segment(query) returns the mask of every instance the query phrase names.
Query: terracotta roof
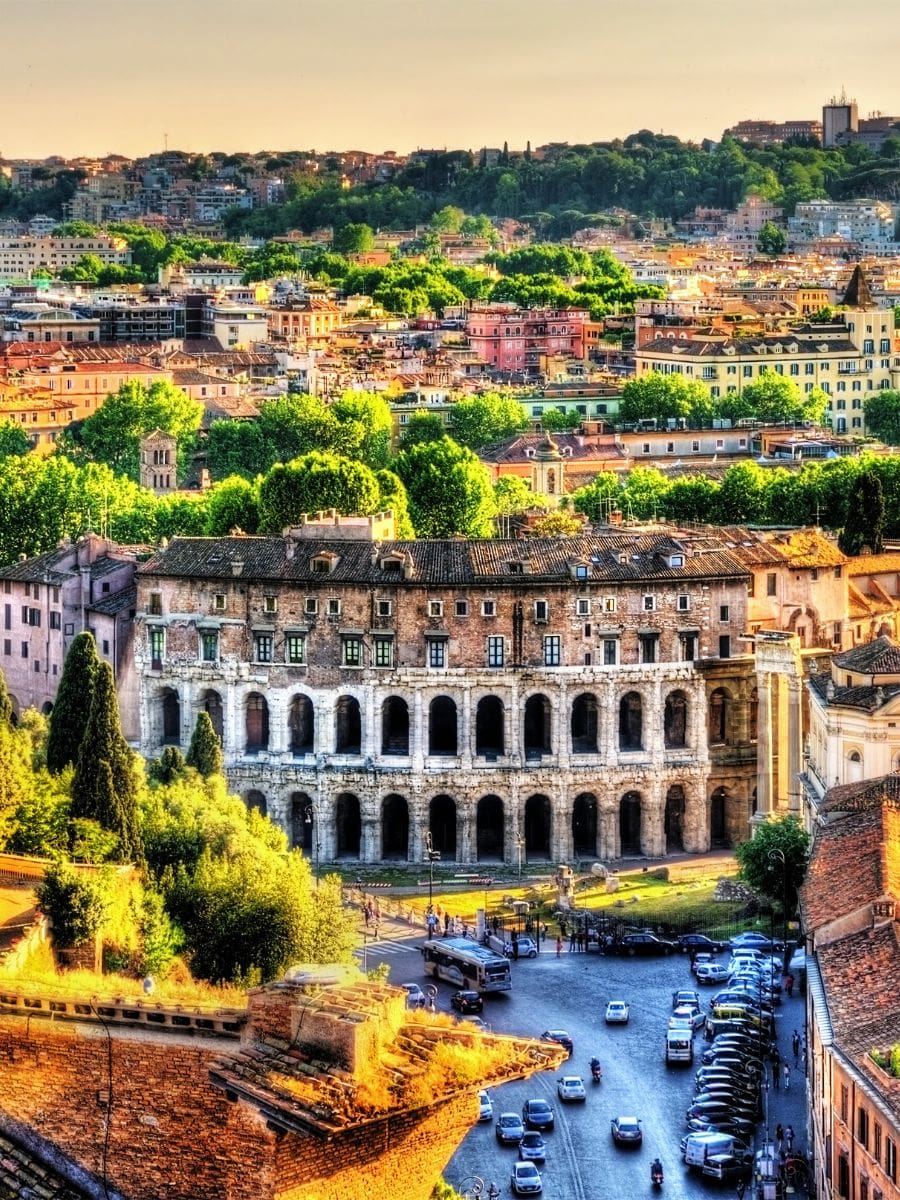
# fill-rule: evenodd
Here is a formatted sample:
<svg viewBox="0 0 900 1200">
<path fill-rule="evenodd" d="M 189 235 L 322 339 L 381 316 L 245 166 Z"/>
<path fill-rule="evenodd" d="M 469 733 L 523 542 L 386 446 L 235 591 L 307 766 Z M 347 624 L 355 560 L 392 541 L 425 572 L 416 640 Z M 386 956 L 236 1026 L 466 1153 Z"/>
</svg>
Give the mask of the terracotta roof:
<svg viewBox="0 0 900 1200">
<path fill-rule="evenodd" d="M 817 830 L 805 881 L 801 891 L 804 929 L 812 933 L 825 924 L 859 909 L 884 893 L 882 850 L 883 828 L 880 808 L 856 811 L 820 826 Z M 846 789 L 834 788 L 826 795 L 830 804 L 839 804 L 839 809 L 860 799 L 859 795 L 843 797 L 840 801 L 833 794 Z"/>
<path fill-rule="evenodd" d="M 748 566 L 760 567 L 785 565 L 803 569 L 841 566 L 848 560 L 829 538 L 814 528 L 801 528 L 780 532 L 753 530 L 743 526 L 725 526 L 716 531 L 723 545 Z"/>
<path fill-rule="evenodd" d="M 561 461 L 565 463 L 569 461 L 610 459 L 623 460 L 627 454 L 612 436 L 588 437 L 583 435 L 559 433 L 552 440 L 560 451 Z M 479 456 L 483 461 L 497 464 L 530 462 L 539 456 L 547 435 L 538 433 L 528 433 L 486 447 L 479 451 Z"/>
<path fill-rule="evenodd" d="M 900 572 L 900 552 L 887 552 L 880 554 L 872 554 L 850 557 L 847 561 L 847 571 L 850 576 L 871 575 L 886 572 Z"/>
<path fill-rule="evenodd" d="M 640 353 L 668 353 L 674 356 L 705 357 L 711 358 L 770 355 L 773 363 L 788 360 L 795 354 L 809 354 L 822 345 L 826 345 L 826 352 L 858 355 L 858 350 L 848 338 L 824 333 L 799 339 L 794 335 L 749 337 L 745 339 L 728 339 L 712 341 L 699 339 L 656 338 L 641 347 Z"/>
<path fill-rule="evenodd" d="M 880 685 L 870 684 L 842 687 L 834 684 L 830 671 L 809 676 L 810 687 L 828 707 L 844 707 L 873 712 L 882 706 L 900 691 L 900 683 Z"/>
<path fill-rule="evenodd" d="M 888 637 L 882 636 L 870 642 L 853 648 L 835 656 L 832 661 L 835 666 L 850 671 L 875 676 L 882 674 L 900 674 L 900 647 Z"/>
<path fill-rule="evenodd" d="M 22 1144 L 7 1134 L 0 1133 L 0 1200 L 83 1200 L 88 1194 L 69 1184 L 51 1168 L 47 1166 Z"/>
</svg>

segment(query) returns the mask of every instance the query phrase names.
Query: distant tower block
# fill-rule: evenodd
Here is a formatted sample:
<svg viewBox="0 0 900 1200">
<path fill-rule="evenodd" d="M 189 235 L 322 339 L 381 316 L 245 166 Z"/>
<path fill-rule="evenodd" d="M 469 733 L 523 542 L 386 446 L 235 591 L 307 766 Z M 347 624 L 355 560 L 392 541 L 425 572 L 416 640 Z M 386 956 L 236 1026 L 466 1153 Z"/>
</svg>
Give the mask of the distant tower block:
<svg viewBox="0 0 900 1200">
<path fill-rule="evenodd" d="M 828 148 L 838 145 L 845 134 L 857 134 L 859 127 L 857 101 L 847 97 L 843 89 L 841 95 L 832 97 L 822 109 L 823 147 Z"/>
<path fill-rule="evenodd" d="M 176 462 L 177 438 L 158 429 L 143 437 L 140 443 L 140 485 L 159 495 L 165 495 L 177 490 L 177 467 Z"/>
<path fill-rule="evenodd" d="M 800 816 L 800 777 L 802 766 L 802 667 L 799 638 L 793 634 L 775 631 L 759 631 L 755 636 L 755 653 L 758 699 L 757 757 L 758 761 L 756 822 L 762 823 L 779 812 Z"/>
</svg>

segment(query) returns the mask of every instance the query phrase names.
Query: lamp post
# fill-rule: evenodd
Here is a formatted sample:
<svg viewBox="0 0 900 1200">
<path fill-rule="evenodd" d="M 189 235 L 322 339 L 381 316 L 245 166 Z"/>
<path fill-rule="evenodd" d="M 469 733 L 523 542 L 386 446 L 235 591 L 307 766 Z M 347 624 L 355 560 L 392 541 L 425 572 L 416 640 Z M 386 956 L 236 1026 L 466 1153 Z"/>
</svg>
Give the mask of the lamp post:
<svg viewBox="0 0 900 1200">
<path fill-rule="evenodd" d="M 441 856 L 439 851 L 435 851 L 433 847 L 433 839 L 431 831 L 426 831 L 424 835 L 424 840 L 425 856 L 429 866 L 429 898 L 428 913 L 430 917 L 433 912 L 433 894 L 434 872 L 434 862 L 439 861 Z"/>
<path fill-rule="evenodd" d="M 782 876 L 782 898 L 783 920 L 783 940 L 782 953 L 784 957 L 785 972 L 788 966 L 787 959 L 787 929 L 788 925 L 787 902 L 787 863 L 784 851 L 780 849 L 774 849 L 769 852 L 769 861 L 780 863 Z"/>
<path fill-rule="evenodd" d="M 515 845 L 517 853 L 517 869 L 519 881 L 521 880 L 522 874 L 524 841 L 521 833 L 517 833 L 515 837 Z"/>
<path fill-rule="evenodd" d="M 314 875 L 316 888 L 318 888 L 319 880 L 319 853 L 320 847 L 315 805 L 310 799 L 305 803 L 303 813 L 304 824 L 309 826 L 310 842 L 314 855 Z"/>
</svg>

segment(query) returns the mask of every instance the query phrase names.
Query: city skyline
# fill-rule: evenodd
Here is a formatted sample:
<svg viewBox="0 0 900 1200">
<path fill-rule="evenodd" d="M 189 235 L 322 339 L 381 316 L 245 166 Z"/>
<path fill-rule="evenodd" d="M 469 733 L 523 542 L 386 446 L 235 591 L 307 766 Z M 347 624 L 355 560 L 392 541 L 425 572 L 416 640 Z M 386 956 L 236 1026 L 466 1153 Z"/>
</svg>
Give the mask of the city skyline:
<svg viewBox="0 0 900 1200">
<path fill-rule="evenodd" d="M 592 0 L 488 0 L 457 0 L 451 11 L 432 0 L 348 0 L 338 16 L 326 0 L 154 0 L 0 0 L 0 27 L 5 45 L 22 47 L 4 66 L 7 117 L 0 148 L 7 157 L 120 153 L 132 158 L 168 147 L 188 151 L 316 150 L 450 148 L 612 140 L 646 128 L 691 140 L 720 137 L 723 129 L 746 118 L 815 119 L 830 96 L 843 90 L 859 102 L 860 113 L 900 111 L 900 97 L 891 67 L 900 15 L 882 0 L 861 0 L 853 21 L 884 33 L 868 42 L 866 55 L 847 62 L 847 11 L 834 0 L 780 7 L 770 0 L 742 7 L 693 0 L 676 15 L 659 0 L 614 7 Z"/>
</svg>

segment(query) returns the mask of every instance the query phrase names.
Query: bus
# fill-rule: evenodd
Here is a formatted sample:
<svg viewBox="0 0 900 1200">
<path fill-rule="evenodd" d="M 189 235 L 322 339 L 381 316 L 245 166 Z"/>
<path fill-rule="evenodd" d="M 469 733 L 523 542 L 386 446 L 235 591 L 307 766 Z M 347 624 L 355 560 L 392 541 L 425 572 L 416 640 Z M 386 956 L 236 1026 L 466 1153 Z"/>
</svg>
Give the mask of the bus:
<svg viewBox="0 0 900 1200">
<path fill-rule="evenodd" d="M 458 937 L 442 939 L 435 938 L 425 943 L 422 948 L 425 973 L 450 983 L 461 989 L 477 990 L 480 994 L 511 990 L 510 962 L 507 958 L 467 938 Z"/>
</svg>

